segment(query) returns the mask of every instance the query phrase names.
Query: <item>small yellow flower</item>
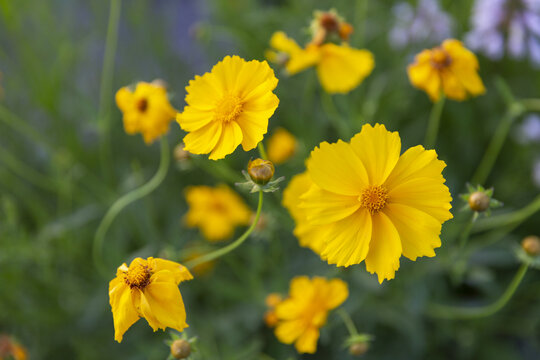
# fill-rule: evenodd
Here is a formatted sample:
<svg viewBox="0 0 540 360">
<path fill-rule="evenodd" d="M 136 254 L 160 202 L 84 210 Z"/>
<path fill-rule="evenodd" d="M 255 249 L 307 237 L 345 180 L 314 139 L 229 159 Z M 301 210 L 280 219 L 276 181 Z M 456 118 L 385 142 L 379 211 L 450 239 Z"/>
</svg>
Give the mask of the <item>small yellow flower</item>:
<svg viewBox="0 0 540 360">
<path fill-rule="evenodd" d="M 277 165 L 281 164 L 285 162 L 289 159 L 295 154 L 297 146 L 297 142 L 295 137 L 290 133 L 286 130 L 282 128 L 277 128 L 274 132 L 268 141 L 268 157 L 270 161 Z"/>
<path fill-rule="evenodd" d="M 334 279 L 328 280 L 321 277 L 315 277 L 311 279 L 305 276 L 301 276 L 293 278 L 290 284 L 289 297 L 281 302 L 276 307 L 276 314 L 278 319 L 278 323 L 275 329 L 275 336 L 282 342 L 286 344 L 290 344 L 294 343 L 296 350 L 300 353 L 316 353 L 317 343 L 320 334 L 319 330 L 326 322 L 329 311 L 341 305 L 348 298 L 348 288 L 346 283 L 339 279 Z"/>
<path fill-rule="evenodd" d="M 194 78 L 186 88 L 187 94 L 185 100 L 187 104 L 182 113 L 177 114 L 177 121 L 183 130 L 189 133 L 184 138 L 185 150 L 195 154 L 210 154 L 209 158 L 215 160 L 223 158 L 234 151 L 240 143 L 245 151 L 255 148 L 267 131 L 268 121 L 278 106 L 279 100 L 272 91 L 276 88 L 278 80 L 266 61 L 261 62 L 254 60 L 248 62 L 237 56 L 226 56 L 223 60 L 213 67 L 211 72 Z"/>
<path fill-rule="evenodd" d="M 331 43 L 326 43 L 321 45 L 313 44 L 308 45 L 305 49 L 301 48 L 295 41 L 287 37 L 285 33 L 281 32 L 275 32 L 270 41 L 270 46 L 279 52 L 287 54 L 288 58 L 285 64 L 285 68 L 291 76 L 312 66 L 316 67 L 319 80 L 325 91 L 329 93 L 347 93 L 359 86 L 364 79 L 371 73 L 374 67 L 374 61 L 373 54 L 366 50 L 355 49 L 346 44 L 338 45 Z M 267 52 L 271 59 L 279 58 L 278 53 Z"/>
<path fill-rule="evenodd" d="M 169 102 L 165 87 L 158 82 L 151 83 L 139 82 L 136 86 L 134 91 L 128 87 L 124 87 L 118 90 L 116 94 L 116 101 L 117 105 L 123 113 L 123 121 L 125 132 L 129 134 L 142 133 L 145 143 L 150 144 L 155 140 L 168 132 L 170 122 L 175 118 L 176 111 Z"/>
<path fill-rule="evenodd" d="M 301 246 L 310 248 L 316 253 L 320 255 L 324 247 L 326 236 L 329 226 L 327 225 L 313 225 L 308 222 L 305 209 L 300 208 L 301 196 L 309 190 L 313 183 L 308 173 L 304 172 L 293 177 L 283 192 L 283 206 L 288 210 L 296 224 L 295 228 L 293 232 L 298 239 Z"/>
<path fill-rule="evenodd" d="M 265 302 L 266 306 L 269 308 L 264 315 L 264 321 L 267 326 L 271 328 L 275 327 L 279 320 L 276 314 L 275 309 L 276 307 L 283 299 L 281 295 L 277 293 L 271 293 L 266 297 Z"/>
<path fill-rule="evenodd" d="M 401 254 L 413 261 L 420 256 L 435 256 L 434 248 L 441 246 L 440 235 L 442 223 L 453 217 L 450 211 L 452 199 L 441 172 L 447 164 L 437 159 L 435 150 L 426 150 L 420 145 L 410 148 L 400 156 L 401 142 L 398 132 L 388 132 L 384 126 L 377 124 L 373 127 L 368 124 L 347 143 L 340 140 L 333 144 L 324 142 L 313 150 L 307 162 L 308 172 L 312 184 L 308 191 L 302 195 L 299 208 L 304 210 L 307 226 L 322 226 L 325 231 L 321 255 L 328 263 L 346 267 L 365 261 L 367 271 L 378 274 L 379 283 L 386 279 L 393 279 L 400 265 Z"/>
<path fill-rule="evenodd" d="M 250 225 L 251 211 L 246 205 L 240 196 L 224 184 L 214 188 L 207 186 L 195 186 L 186 188 L 186 199 L 189 206 L 189 210 L 185 217 L 185 221 L 189 227 L 199 227 L 205 238 L 211 241 L 219 241 L 229 239 L 233 234 L 235 226 Z"/>
<path fill-rule="evenodd" d="M 178 287 L 179 283 L 193 278 L 190 272 L 183 265 L 170 261 L 151 257 L 147 259 L 135 258 L 128 267 L 124 262 L 117 270 L 116 277 L 109 284 L 109 295 L 113 316 L 115 332 L 115 341 L 122 342 L 123 334 L 142 316 L 155 331 L 169 327 L 181 331 L 188 326 L 186 322 L 186 313 L 183 301 Z"/>
<path fill-rule="evenodd" d="M 415 57 L 414 63 L 410 64 L 407 70 L 412 85 L 425 91 L 433 102 L 437 101 L 443 92 L 450 99 L 461 101 L 466 99 L 469 96 L 477 96 L 485 93 L 485 87 L 478 73 L 479 66 L 477 58 L 472 52 L 465 48 L 461 42 L 453 39 L 449 39 L 444 41 L 441 46 L 428 50 L 424 50 Z"/>
</svg>

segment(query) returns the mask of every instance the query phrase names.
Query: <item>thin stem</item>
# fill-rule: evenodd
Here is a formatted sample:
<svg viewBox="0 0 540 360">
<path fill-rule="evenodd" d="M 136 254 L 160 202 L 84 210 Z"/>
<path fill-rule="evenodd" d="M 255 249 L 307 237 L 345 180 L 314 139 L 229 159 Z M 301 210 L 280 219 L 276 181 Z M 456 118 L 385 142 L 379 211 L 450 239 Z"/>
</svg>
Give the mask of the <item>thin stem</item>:
<svg viewBox="0 0 540 360">
<path fill-rule="evenodd" d="M 481 162 L 472 178 L 472 183 L 481 185 L 485 183 L 492 169 L 501 150 L 512 124 L 517 117 L 520 116 L 523 111 L 521 107 L 517 107 L 511 106 L 508 110 L 499 124 L 483 157 Z"/>
<path fill-rule="evenodd" d="M 243 243 L 249 236 L 255 228 L 259 220 L 261 213 L 263 201 L 263 192 L 259 191 L 258 205 L 255 217 L 251 225 L 240 237 L 230 244 L 206 254 L 189 261 L 184 264 L 186 267 L 191 269 L 200 264 L 214 260 L 218 258 L 227 254 L 235 249 Z"/>
<path fill-rule="evenodd" d="M 490 217 L 480 220 L 475 226 L 473 232 L 479 232 L 501 227 L 518 224 L 524 221 L 533 215 L 540 210 L 540 194 L 533 201 L 523 208 L 509 213 Z"/>
<path fill-rule="evenodd" d="M 435 103 L 433 105 L 432 109 L 430 113 L 428 125 L 424 142 L 425 147 L 429 149 L 434 147 L 436 142 L 438 130 L 440 124 L 440 120 L 445 101 L 445 95 L 441 93 L 439 100 Z"/>
<path fill-rule="evenodd" d="M 540 99 L 525 99 L 520 101 L 523 106 L 527 111 L 538 112 L 540 111 Z"/>
<path fill-rule="evenodd" d="M 325 113 L 335 129 L 339 135 L 343 139 L 348 139 L 350 133 L 348 124 L 345 123 L 341 117 L 334 103 L 332 95 L 329 94 L 321 90 L 321 104 Z"/>
<path fill-rule="evenodd" d="M 146 183 L 122 196 L 114 202 L 105 215 L 98 227 L 93 242 L 93 257 L 95 265 L 102 274 L 107 275 L 108 271 L 105 266 L 102 256 L 102 250 L 105 237 L 112 223 L 120 212 L 131 203 L 146 196 L 156 189 L 162 182 L 165 178 L 168 171 L 170 160 L 169 146 L 165 137 L 161 138 L 161 158 L 159 168 L 153 177 Z"/>
<path fill-rule="evenodd" d="M 115 57 L 117 46 L 119 22 L 121 13 L 122 0 L 110 0 L 109 18 L 102 71 L 100 89 L 100 98 L 98 114 L 98 125 L 101 137 L 101 142 L 100 153 L 103 170 L 108 172 L 110 168 L 106 165 L 109 161 L 110 146 L 109 139 L 109 127 L 110 110 L 112 99 L 113 74 Z"/>
<path fill-rule="evenodd" d="M 473 226 L 475 218 L 477 217 L 475 212 L 473 212 L 473 213 L 469 220 L 465 226 L 460 234 L 459 241 L 459 248 L 460 252 L 462 251 L 465 246 L 467 242 Z"/>
<path fill-rule="evenodd" d="M 355 336 L 359 335 L 358 331 L 355 326 L 354 323 L 351 318 L 347 311 L 346 312 L 343 308 L 339 308 L 336 312 L 341 318 L 351 336 Z"/>
<path fill-rule="evenodd" d="M 258 147 L 259 152 L 262 159 L 267 160 L 268 160 L 268 158 L 263 142 L 261 142 L 263 141 L 259 142 Z"/>
<path fill-rule="evenodd" d="M 529 263 L 523 263 L 518 270 L 508 287 L 498 300 L 489 305 L 478 307 L 458 307 L 435 304 L 428 306 L 428 313 L 431 317 L 450 319 L 473 319 L 491 316 L 503 308 L 508 302 L 514 294 L 527 271 Z"/>
</svg>

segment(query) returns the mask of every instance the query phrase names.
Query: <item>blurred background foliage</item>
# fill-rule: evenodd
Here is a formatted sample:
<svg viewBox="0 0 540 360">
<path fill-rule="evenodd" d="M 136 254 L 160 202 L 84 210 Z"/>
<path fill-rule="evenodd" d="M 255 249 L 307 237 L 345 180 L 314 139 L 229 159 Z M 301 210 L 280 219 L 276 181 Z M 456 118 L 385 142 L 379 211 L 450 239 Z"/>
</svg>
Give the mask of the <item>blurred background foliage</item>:
<svg viewBox="0 0 540 360">
<path fill-rule="evenodd" d="M 90 255 L 94 230 L 108 207 L 120 195 L 144 183 L 157 170 L 160 145 L 145 146 L 140 136 L 127 136 L 122 129 L 121 114 L 114 105 L 114 91 L 127 84 L 161 78 L 169 84 L 173 107 L 183 109 L 184 88 L 194 75 L 204 73 L 227 54 L 262 60 L 272 32 L 282 29 L 301 44 L 309 41 L 306 32 L 313 10 L 335 8 L 356 28 L 350 44 L 373 51 L 377 67 L 361 86 L 347 95 L 335 95 L 336 112 L 328 114 L 314 70 L 288 78 L 277 67 L 279 107 L 270 122 L 270 131 L 281 125 L 296 136 L 301 144 L 294 158 L 276 170 L 288 178 L 302 171 L 304 159 L 319 142 L 339 139 L 329 117 L 348 123 L 351 137 L 365 122 L 379 122 L 400 133 L 404 149 L 422 142 L 431 105 L 426 95 L 409 85 L 405 69 L 419 49 L 437 44 L 427 43 L 396 50 L 389 45 L 388 34 L 395 20 L 390 9 L 397 1 L 219 0 L 132 0 L 121 3 L 118 41 L 112 82 L 101 87 L 110 1 L 0 0 L 0 63 L 2 95 L 0 117 L 0 331 L 14 335 L 29 351 L 31 359 L 166 359 L 168 333 L 153 333 L 143 319 L 131 328 L 120 345 L 114 342 L 107 288 L 117 266 L 137 256 L 160 256 L 181 261 L 187 248 L 205 249 L 210 246 L 197 231 L 183 227 L 182 217 L 187 211 L 183 190 L 187 185 L 233 183 L 255 152 L 245 153 L 239 150 L 218 164 L 201 157 L 188 169 L 174 165 L 163 184 L 154 193 L 126 209 L 115 221 L 106 238 L 104 258 L 111 275 L 106 280 L 97 273 Z M 460 215 L 443 226 L 443 245 L 437 257 L 413 262 L 404 259 L 395 280 L 381 284 L 360 265 L 345 270 L 326 265 L 309 250 L 300 247 L 292 234 L 293 222 L 280 204 L 281 192 L 267 195 L 263 210 L 267 225 L 235 252 L 217 261 L 212 271 L 180 286 L 187 309 L 190 336 L 198 336 L 199 359 L 349 359 L 343 344 L 348 332 L 335 313 L 323 329 L 317 354 L 298 356 L 292 346 L 280 344 L 262 322 L 268 292 L 287 292 L 289 280 L 296 275 L 338 276 L 348 282 L 351 294 L 345 304 L 359 330 L 376 336 L 365 359 L 540 359 L 540 278 L 537 271 L 530 271 L 509 305 L 494 316 L 477 320 L 443 320 L 426 317 L 425 310 L 429 301 L 475 305 L 493 301 L 501 295 L 519 265 L 511 249 L 525 236 L 540 232 L 538 213 L 488 247 L 480 247 L 494 232 L 471 237 L 470 246 L 476 246 L 462 283 L 454 285 L 450 278 L 450 252 L 465 217 Z M 540 97 L 540 73 L 527 62 L 506 59 L 494 62 L 479 55 L 481 75 L 487 87 L 487 95 L 461 103 L 449 101 L 444 108 L 436 151 L 448 165 L 444 173 L 454 198 L 454 214 L 462 205 L 457 195 L 463 192 L 506 108 L 493 83 L 498 76 L 506 81 L 516 97 Z M 495 188 L 495 197 L 506 204 L 497 214 L 521 208 L 539 193 L 532 176 L 532 163 L 539 152 L 539 142 L 524 145 L 515 135 L 523 119 L 517 121 L 486 184 Z M 444 1 L 440 4 L 454 20 L 453 35 L 460 40 L 470 28 L 471 1 Z M 168 139 L 175 146 L 184 136 L 176 123 L 172 123 Z M 100 158 L 99 143 L 105 139 L 111 146 L 105 159 Z M 99 133 L 99 116 L 111 120 L 107 133 Z M 256 204 L 256 195 L 242 195 L 253 209 Z M 223 167 L 234 169 L 233 177 L 220 177 Z"/>
</svg>

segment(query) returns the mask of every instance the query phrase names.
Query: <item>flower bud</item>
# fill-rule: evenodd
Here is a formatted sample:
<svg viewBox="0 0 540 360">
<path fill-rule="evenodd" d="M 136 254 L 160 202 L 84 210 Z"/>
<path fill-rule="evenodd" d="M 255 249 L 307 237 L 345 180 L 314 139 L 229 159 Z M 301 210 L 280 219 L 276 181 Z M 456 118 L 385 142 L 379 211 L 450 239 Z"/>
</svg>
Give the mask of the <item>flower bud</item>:
<svg viewBox="0 0 540 360">
<path fill-rule="evenodd" d="M 264 321 L 267 326 L 267 327 L 272 328 L 276 326 L 279 322 L 279 319 L 276 314 L 274 310 L 269 310 L 265 312 L 264 317 Z"/>
<path fill-rule="evenodd" d="M 185 150 L 185 144 L 183 143 L 179 143 L 179 144 L 175 146 L 173 154 L 176 161 L 178 162 L 182 162 L 189 159 L 190 158 L 190 154 L 189 152 Z"/>
<path fill-rule="evenodd" d="M 349 346 L 349 353 L 354 356 L 360 356 L 364 354 L 368 351 L 369 347 L 369 343 L 367 342 L 358 342 L 360 343 L 355 343 Z"/>
<path fill-rule="evenodd" d="M 351 24 L 344 22 L 340 24 L 339 29 L 339 34 L 340 38 L 344 41 L 348 41 L 350 36 L 353 32 L 353 28 Z"/>
<path fill-rule="evenodd" d="M 275 169 L 273 163 L 269 161 L 258 158 L 259 159 L 251 160 L 248 164 L 248 173 L 250 177 L 256 184 L 263 185 L 267 184 L 272 178 L 274 174 Z"/>
<path fill-rule="evenodd" d="M 531 235 L 526 237 L 522 240 L 521 245 L 523 249 L 528 255 L 532 256 L 536 256 L 540 255 L 540 238 L 537 236 Z"/>
<path fill-rule="evenodd" d="M 176 359 L 186 359 L 191 353 L 191 347 L 190 342 L 184 339 L 178 339 L 173 342 L 170 347 L 171 355 Z"/>
<path fill-rule="evenodd" d="M 478 212 L 482 212 L 486 211 L 489 207 L 490 203 L 490 197 L 484 192 L 480 191 L 476 191 L 471 194 L 468 200 L 469 206 L 473 211 Z"/>
</svg>

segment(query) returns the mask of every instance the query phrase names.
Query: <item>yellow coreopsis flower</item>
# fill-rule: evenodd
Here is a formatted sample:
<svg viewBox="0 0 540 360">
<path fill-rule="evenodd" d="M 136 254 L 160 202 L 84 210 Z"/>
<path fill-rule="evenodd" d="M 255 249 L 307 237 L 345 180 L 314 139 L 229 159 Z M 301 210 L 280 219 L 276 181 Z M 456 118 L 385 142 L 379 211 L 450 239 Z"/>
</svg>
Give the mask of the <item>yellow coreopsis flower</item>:
<svg viewBox="0 0 540 360">
<path fill-rule="evenodd" d="M 436 102 L 440 97 L 443 92 L 446 97 L 451 99 L 461 101 L 467 98 L 467 96 L 477 96 L 485 93 L 485 87 L 478 73 L 479 66 L 477 58 L 472 52 L 465 48 L 460 41 L 453 39 L 449 39 L 444 41 L 441 45 L 430 50 L 424 50 L 415 57 L 414 63 L 410 64 L 407 69 L 409 78 L 413 86 L 423 90 L 427 93 L 432 101 Z"/>
<path fill-rule="evenodd" d="M 308 247 L 318 254 L 321 254 L 324 246 L 328 225 L 313 225 L 308 222 L 305 209 L 300 207 L 301 197 L 310 188 L 313 183 L 308 173 L 304 172 L 293 177 L 283 192 L 283 206 L 286 207 L 294 220 L 296 225 L 293 233 L 298 239 L 301 246 Z"/>
<path fill-rule="evenodd" d="M 338 45 L 331 43 L 326 43 L 321 45 L 313 44 L 308 45 L 305 49 L 301 48 L 295 41 L 287 37 L 285 33 L 281 32 L 275 32 L 271 38 L 270 43 L 271 47 L 287 56 L 283 62 L 288 73 L 293 75 L 310 67 L 315 66 L 320 83 L 326 92 L 331 93 L 348 93 L 359 85 L 372 71 L 374 67 L 374 61 L 373 54 L 366 50 L 355 49 L 346 44 Z M 273 52 L 267 52 L 270 61 L 280 61 L 280 54 Z"/>
<path fill-rule="evenodd" d="M 210 241 L 219 241 L 229 239 L 233 234 L 235 227 L 250 224 L 251 216 L 252 213 L 240 196 L 233 191 L 226 185 L 221 185 L 214 188 L 207 186 L 196 186 L 188 187 L 185 192 L 187 201 L 189 206 L 189 210 L 185 217 L 185 221 L 189 227 L 199 227 L 202 232 L 204 237 Z"/>
<path fill-rule="evenodd" d="M 184 138 L 185 150 L 195 154 L 210 154 L 209 158 L 215 160 L 220 159 L 232 153 L 240 143 L 245 151 L 255 148 L 267 131 L 268 121 L 278 106 L 279 100 L 273 91 L 277 85 L 278 80 L 266 61 L 261 62 L 254 60 L 248 62 L 237 56 L 226 56 L 223 60 L 213 67 L 210 73 L 195 77 L 186 88 L 187 94 L 185 100 L 187 104 L 182 113 L 177 114 L 177 121 L 183 130 L 189 133 Z"/>
<path fill-rule="evenodd" d="M 123 113 L 123 121 L 125 132 L 129 134 L 142 133 L 144 140 L 147 144 L 151 143 L 156 139 L 168 132 L 170 122 L 173 120 L 177 112 L 169 102 L 166 89 L 158 82 L 148 83 L 139 81 L 134 90 L 129 87 L 124 87 L 118 90 L 116 94 L 116 101 L 117 105 Z"/>
<path fill-rule="evenodd" d="M 164 329 L 168 327 L 181 331 L 188 326 L 186 322 L 186 312 L 178 285 L 182 281 L 189 280 L 193 278 L 188 269 L 180 264 L 171 261 L 150 257 L 145 260 L 141 258 L 135 258 L 128 267 L 124 262 L 117 270 L 116 277 L 109 284 L 109 295 L 113 316 L 115 332 L 115 340 L 121 342 L 124 334 L 140 317 L 144 317 L 153 330 Z"/>
<path fill-rule="evenodd" d="M 277 128 L 274 132 L 268 141 L 268 152 L 267 150 L 268 159 L 277 165 L 281 164 L 285 162 L 294 155 L 297 147 L 297 142 L 295 137 L 290 133 L 286 130 L 282 128 Z"/>
<path fill-rule="evenodd" d="M 367 272 L 377 273 L 379 281 L 393 278 L 399 267 L 401 254 L 413 261 L 420 256 L 435 256 L 434 248 L 441 246 L 440 235 L 442 223 L 451 218 L 451 196 L 441 172 L 447 164 L 437 159 L 435 150 L 426 150 L 420 145 L 410 148 L 400 156 L 401 142 L 398 132 L 388 132 L 383 125 L 377 124 L 373 127 L 367 123 L 348 143 L 341 141 L 331 144 L 324 142 L 313 150 L 307 164 L 309 177 L 313 184 L 301 197 L 300 208 L 305 210 L 308 226 L 323 226 L 326 232 L 321 257 L 329 263 L 347 267 L 365 261 Z"/>
<path fill-rule="evenodd" d="M 278 321 L 275 330 L 276 337 L 282 342 L 286 344 L 290 344 L 294 343 L 296 350 L 300 353 L 316 353 L 317 343 L 320 333 L 319 329 L 326 323 L 328 312 L 342 304 L 348 298 L 348 288 L 346 283 L 339 279 L 334 279 L 328 280 L 321 277 L 315 277 L 311 279 L 305 276 L 301 276 L 293 278 L 290 284 L 289 297 L 276 305 L 275 311 Z"/>
</svg>

